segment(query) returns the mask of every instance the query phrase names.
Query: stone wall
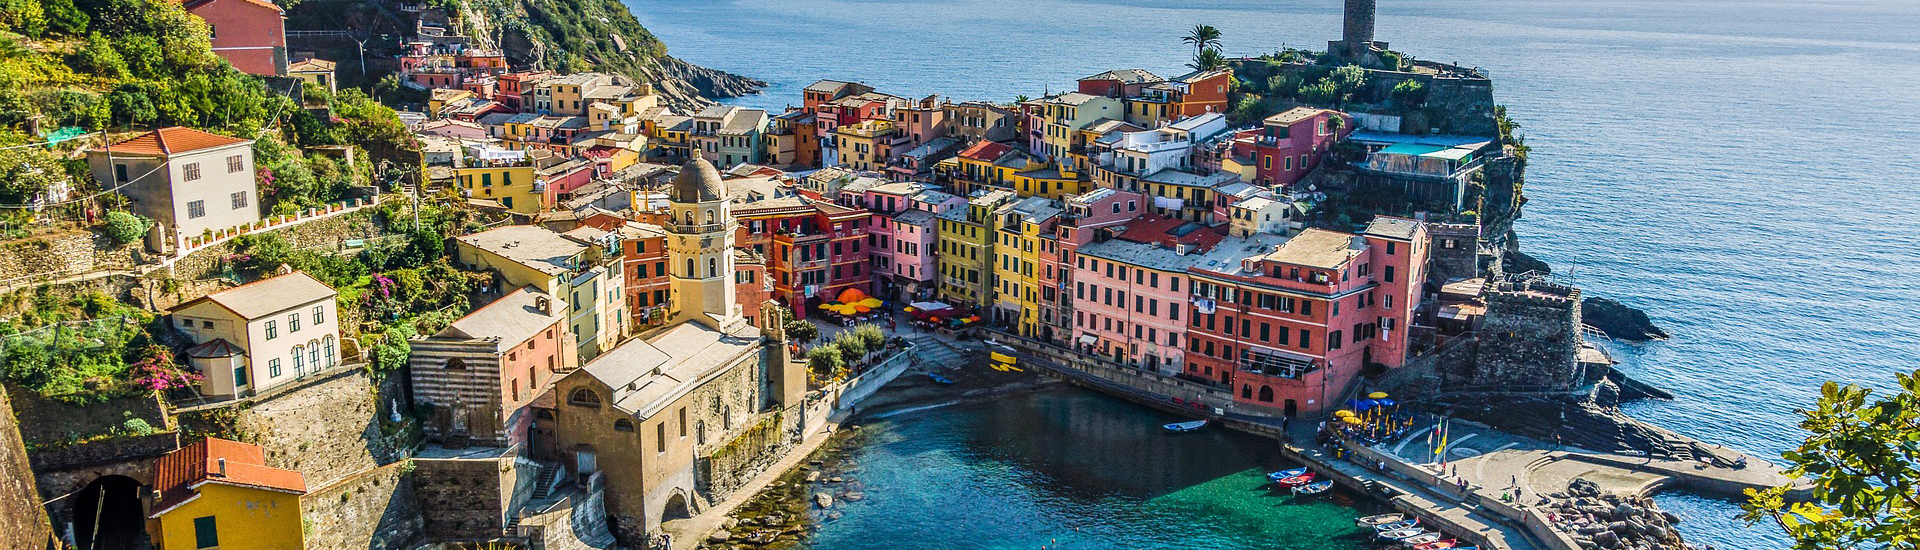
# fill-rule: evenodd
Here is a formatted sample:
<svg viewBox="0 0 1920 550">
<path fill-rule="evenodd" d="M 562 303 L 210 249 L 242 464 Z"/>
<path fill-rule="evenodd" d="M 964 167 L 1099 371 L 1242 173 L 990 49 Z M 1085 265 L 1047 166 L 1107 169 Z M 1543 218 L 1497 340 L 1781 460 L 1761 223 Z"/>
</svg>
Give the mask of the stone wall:
<svg viewBox="0 0 1920 550">
<path fill-rule="evenodd" d="M 264 234 L 275 234 L 281 236 L 293 247 L 338 246 L 343 240 L 375 238 L 384 235 L 383 224 L 378 223 L 373 208 L 310 221 L 288 227 L 258 232 Z M 218 276 L 222 258 L 233 253 L 234 245 L 229 241 L 192 252 L 174 263 L 171 274 L 172 278 L 187 280 Z"/>
<path fill-rule="evenodd" d="M 1582 342 L 1580 334 L 1579 289 L 1538 280 L 1516 280 L 1491 283 L 1485 296 L 1487 310 L 1476 330 L 1478 341 L 1477 355 L 1472 371 L 1450 385 L 1497 390 L 1565 391 L 1584 383 L 1586 377 L 1576 359 Z"/>
<path fill-rule="evenodd" d="M 1479 275 L 1478 243 L 1481 229 L 1477 224 L 1452 224 L 1437 223 L 1429 224 L 1431 273 L 1435 276 L 1432 280 L 1443 282 L 1458 279 L 1472 278 Z M 1445 246 L 1448 241 L 1452 242 L 1452 249 Z"/>
<path fill-rule="evenodd" d="M 548 550 L 585 550 L 614 548 L 615 541 L 608 526 L 604 505 L 604 485 L 598 473 L 591 477 L 585 488 L 580 489 L 542 510 L 528 511 L 517 528 L 519 536 L 526 538 L 533 547 Z"/>
<path fill-rule="evenodd" d="M 538 469 L 537 464 L 510 456 L 493 458 L 469 459 L 415 459 L 415 483 L 419 506 L 425 519 L 423 534 L 431 540 L 481 540 L 502 536 L 508 519 L 531 491 Z"/>
<path fill-rule="evenodd" d="M 389 377 L 376 389 L 363 369 L 355 371 L 262 401 L 240 411 L 234 425 L 247 440 L 262 445 L 269 465 L 299 471 L 304 475 L 309 486 L 325 485 L 345 476 L 398 461 L 413 444 L 398 433 L 391 436 L 386 433 L 391 407 L 401 395 L 398 376 Z"/>
<path fill-rule="evenodd" d="M 146 395 L 117 398 L 99 402 L 69 402 L 10 387 L 8 391 L 19 422 L 20 434 L 28 449 L 28 455 L 36 472 L 61 470 L 159 456 L 178 447 L 173 425 L 156 395 Z M 133 432 L 128 423 L 136 420 L 145 423 L 154 433 L 141 434 Z"/>
<path fill-rule="evenodd" d="M 47 547 L 52 535 L 49 519 L 41 503 L 41 497 L 34 478 L 23 474 L 30 468 L 26 452 L 10 402 L 4 393 L 0 391 L 0 470 L 9 474 L 0 476 L 0 550 L 38 550 Z"/>
<path fill-rule="evenodd" d="M 310 492 L 302 498 L 303 523 L 306 530 L 306 550 L 385 550 L 406 548 L 422 530 L 423 520 L 417 505 L 411 461 L 404 461 L 357 472 L 328 484 L 318 485 L 309 480 Z"/>
<path fill-rule="evenodd" d="M 73 231 L 8 242 L 0 244 L 0 288 L 17 286 L 46 278 L 75 275 L 94 270 L 129 269 L 145 257 L 137 245 L 119 245 L 103 235 L 87 231 Z"/>
</svg>

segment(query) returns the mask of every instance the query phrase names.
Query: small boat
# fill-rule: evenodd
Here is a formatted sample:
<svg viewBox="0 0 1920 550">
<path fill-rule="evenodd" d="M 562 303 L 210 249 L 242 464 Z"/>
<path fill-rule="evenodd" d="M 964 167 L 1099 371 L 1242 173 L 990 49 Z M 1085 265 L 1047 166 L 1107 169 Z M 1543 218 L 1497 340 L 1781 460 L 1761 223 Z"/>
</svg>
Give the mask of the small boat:
<svg viewBox="0 0 1920 550">
<path fill-rule="evenodd" d="M 1407 521 L 1406 515 L 1401 514 L 1379 514 L 1381 515 L 1368 516 L 1355 519 L 1358 524 L 1366 526 L 1375 526 L 1400 523 Z M 1301 469 L 1303 474 L 1305 469 Z"/>
<path fill-rule="evenodd" d="M 1289 488 L 1301 487 L 1307 485 L 1315 480 L 1315 473 L 1308 472 L 1303 474 L 1283 479 L 1277 482 L 1278 486 Z"/>
<path fill-rule="evenodd" d="M 1327 492 L 1333 487 L 1334 483 L 1332 480 L 1326 480 L 1297 487 L 1293 490 L 1296 494 L 1313 495 Z"/>
<path fill-rule="evenodd" d="M 1430 532 L 1426 532 L 1414 536 L 1403 539 L 1401 542 L 1408 545 L 1417 547 L 1423 545 L 1439 541 L 1442 534 Z"/>
<path fill-rule="evenodd" d="M 927 376 L 933 381 L 940 384 L 952 384 L 955 382 L 948 378 L 936 374 L 928 373 Z"/>
<path fill-rule="evenodd" d="M 1301 475 L 1308 472 L 1308 468 L 1297 468 L 1293 469 L 1278 471 L 1267 474 L 1267 479 L 1271 482 L 1277 483 L 1284 479 Z M 1363 520 L 1367 518 L 1360 518 Z"/>
<path fill-rule="evenodd" d="M 1376 535 L 1381 539 L 1391 541 L 1401 541 L 1413 537 L 1424 534 L 1428 532 L 1418 528 L 1408 528 L 1404 529 L 1380 532 Z"/>
<path fill-rule="evenodd" d="M 1414 545 L 1414 550 L 1441 550 L 1454 548 L 1457 543 L 1456 539 L 1446 539 L 1420 544 Z"/>
<path fill-rule="evenodd" d="M 1374 525 L 1377 532 L 1385 532 L 1419 527 L 1419 522 L 1415 519 L 1385 524 Z"/>
<path fill-rule="evenodd" d="M 1206 419 L 1191 421 L 1165 424 L 1163 428 L 1171 432 L 1182 433 L 1196 431 L 1206 426 L 1208 422 Z"/>
</svg>

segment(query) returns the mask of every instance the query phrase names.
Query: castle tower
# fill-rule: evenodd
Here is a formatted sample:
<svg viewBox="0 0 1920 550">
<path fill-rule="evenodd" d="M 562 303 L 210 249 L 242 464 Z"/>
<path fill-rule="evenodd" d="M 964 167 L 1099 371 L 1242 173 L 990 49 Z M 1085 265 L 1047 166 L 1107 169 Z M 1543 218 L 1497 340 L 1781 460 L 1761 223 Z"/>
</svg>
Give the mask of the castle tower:
<svg viewBox="0 0 1920 550">
<path fill-rule="evenodd" d="M 730 332 L 744 324 L 744 317 L 740 314 L 733 289 L 735 231 L 738 224 L 730 213 L 727 192 L 715 167 L 696 153 L 672 181 L 669 193 L 671 220 L 667 224 L 671 303 L 671 322 L 696 321 L 723 332 Z"/>
<path fill-rule="evenodd" d="M 1374 38 L 1375 12 L 1375 0 L 1345 0 L 1343 24 L 1343 41 L 1352 44 L 1371 43 Z"/>
</svg>

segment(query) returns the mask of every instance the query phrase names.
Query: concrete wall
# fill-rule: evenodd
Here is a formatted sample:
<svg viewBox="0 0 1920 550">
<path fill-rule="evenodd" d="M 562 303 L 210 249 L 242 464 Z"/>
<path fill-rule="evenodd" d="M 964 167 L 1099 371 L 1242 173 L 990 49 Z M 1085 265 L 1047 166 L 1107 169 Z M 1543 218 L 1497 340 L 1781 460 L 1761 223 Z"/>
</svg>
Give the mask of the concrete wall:
<svg viewBox="0 0 1920 550">
<path fill-rule="evenodd" d="M 46 547 L 52 535 L 50 524 L 33 477 L 21 474 L 30 470 L 29 464 L 10 401 L 4 392 L 0 392 L 0 469 L 11 473 L 0 477 L 0 550 L 38 550 Z"/>
<path fill-rule="evenodd" d="M 412 443 L 386 434 L 382 429 L 392 406 L 399 403 L 398 377 L 390 377 L 376 389 L 363 369 L 354 369 L 346 374 L 264 400 L 240 411 L 234 424 L 247 439 L 262 446 L 269 466 L 295 470 L 303 474 L 309 487 L 325 485 L 335 480 L 400 460 Z"/>
</svg>

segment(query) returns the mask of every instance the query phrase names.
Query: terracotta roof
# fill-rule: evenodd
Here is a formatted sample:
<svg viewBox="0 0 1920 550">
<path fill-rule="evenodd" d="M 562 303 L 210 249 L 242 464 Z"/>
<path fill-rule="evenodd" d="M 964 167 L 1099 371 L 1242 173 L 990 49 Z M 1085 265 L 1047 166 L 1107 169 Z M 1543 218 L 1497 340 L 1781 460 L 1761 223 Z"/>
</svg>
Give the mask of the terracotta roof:
<svg viewBox="0 0 1920 550">
<path fill-rule="evenodd" d="M 266 466 L 262 449 L 256 445 L 209 437 L 192 443 L 160 458 L 153 467 L 154 488 L 161 494 L 150 517 L 156 518 L 198 496 L 197 487 L 205 483 L 214 483 L 299 494 L 304 494 L 307 490 L 302 474 L 296 471 Z"/>
<path fill-rule="evenodd" d="M 982 140 L 968 147 L 958 154 L 962 157 L 987 162 L 993 162 L 1013 148 L 1002 143 Z"/>
<path fill-rule="evenodd" d="M 151 155 L 169 155 L 186 153 L 199 150 L 249 142 L 249 140 L 219 135 L 183 127 L 170 127 L 160 129 L 111 145 L 107 150 L 116 153 Z"/>
</svg>

